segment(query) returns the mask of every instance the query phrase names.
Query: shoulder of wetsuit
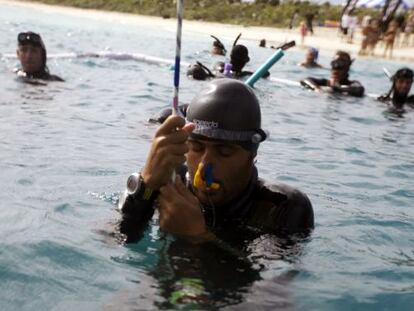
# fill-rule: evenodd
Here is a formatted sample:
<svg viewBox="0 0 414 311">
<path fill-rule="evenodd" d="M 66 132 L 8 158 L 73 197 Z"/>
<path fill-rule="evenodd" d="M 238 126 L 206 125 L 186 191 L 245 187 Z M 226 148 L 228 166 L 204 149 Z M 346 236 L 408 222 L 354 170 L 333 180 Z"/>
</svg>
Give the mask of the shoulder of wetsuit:
<svg viewBox="0 0 414 311">
<path fill-rule="evenodd" d="M 314 227 L 314 215 L 312 205 L 308 197 L 302 192 L 290 186 L 283 184 L 267 184 L 260 180 L 256 193 L 253 213 L 249 221 L 252 225 L 274 233 L 286 234 L 290 234 L 308 232 Z"/>
<path fill-rule="evenodd" d="M 162 110 L 156 115 L 152 117 L 147 121 L 151 123 L 155 123 L 162 124 L 171 114 L 172 116 L 172 108 L 169 107 Z M 185 117 L 187 112 L 188 104 L 183 104 L 178 106 L 178 108 L 182 115 Z"/>
</svg>

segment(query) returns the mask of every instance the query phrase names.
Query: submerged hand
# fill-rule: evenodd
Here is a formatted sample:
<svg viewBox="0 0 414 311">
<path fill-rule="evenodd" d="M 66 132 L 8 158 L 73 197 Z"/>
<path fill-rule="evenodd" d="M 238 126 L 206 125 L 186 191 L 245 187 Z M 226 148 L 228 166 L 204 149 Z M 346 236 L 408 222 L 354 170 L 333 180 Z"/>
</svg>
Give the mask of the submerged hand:
<svg viewBox="0 0 414 311">
<path fill-rule="evenodd" d="M 161 187 L 158 199 L 158 208 L 160 216 L 160 228 L 165 231 L 175 234 L 191 237 L 199 237 L 207 233 L 207 229 L 203 213 L 202 213 L 199 200 L 187 189 L 179 177 L 177 177 L 174 184 L 171 183 Z"/>
<path fill-rule="evenodd" d="M 165 121 L 158 129 L 152 142 L 151 148 L 144 168 L 141 173 L 145 183 L 150 189 L 157 190 L 161 187 L 169 182 L 173 171 L 176 167 L 185 162 L 185 155 L 188 151 L 188 147 L 186 143 L 188 137 L 194 128 L 194 124 L 185 124 L 185 120 L 179 116 L 170 116 Z"/>
</svg>

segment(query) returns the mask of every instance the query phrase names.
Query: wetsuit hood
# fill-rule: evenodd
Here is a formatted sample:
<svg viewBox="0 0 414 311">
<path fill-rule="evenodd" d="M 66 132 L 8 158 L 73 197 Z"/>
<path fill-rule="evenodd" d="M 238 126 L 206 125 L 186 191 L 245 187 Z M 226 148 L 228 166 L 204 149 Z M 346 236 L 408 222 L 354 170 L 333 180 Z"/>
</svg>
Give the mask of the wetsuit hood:
<svg viewBox="0 0 414 311">
<path fill-rule="evenodd" d="M 43 77 L 48 75 L 49 73 L 46 63 L 47 61 L 47 51 L 44 43 L 41 37 L 38 33 L 28 31 L 26 32 L 22 32 L 18 34 L 17 38 L 18 46 L 30 45 L 33 46 L 40 47 L 42 51 L 42 68 L 37 72 L 29 75 L 32 77 L 37 78 L 43 78 Z"/>
</svg>

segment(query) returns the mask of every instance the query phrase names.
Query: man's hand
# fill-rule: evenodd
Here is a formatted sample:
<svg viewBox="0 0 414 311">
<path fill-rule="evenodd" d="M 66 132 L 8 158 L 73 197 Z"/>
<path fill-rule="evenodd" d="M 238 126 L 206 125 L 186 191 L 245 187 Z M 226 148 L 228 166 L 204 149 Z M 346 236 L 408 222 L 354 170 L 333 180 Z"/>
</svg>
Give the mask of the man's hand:
<svg viewBox="0 0 414 311">
<path fill-rule="evenodd" d="M 207 228 L 205 223 L 204 216 L 201 210 L 199 201 L 185 186 L 178 176 L 174 184 L 170 183 L 160 188 L 160 194 L 158 197 L 158 208 L 160 216 L 160 228 L 164 231 L 179 235 L 196 238 L 207 235 Z"/>
<path fill-rule="evenodd" d="M 188 136 L 194 129 L 194 124 L 185 124 L 185 120 L 179 116 L 170 116 L 165 121 L 158 129 L 152 142 L 152 145 L 146 161 L 145 167 L 141 173 L 147 187 L 153 190 L 157 190 L 170 181 L 173 171 L 176 167 L 185 162 L 185 155 L 188 151 L 188 147 L 186 143 Z"/>
</svg>

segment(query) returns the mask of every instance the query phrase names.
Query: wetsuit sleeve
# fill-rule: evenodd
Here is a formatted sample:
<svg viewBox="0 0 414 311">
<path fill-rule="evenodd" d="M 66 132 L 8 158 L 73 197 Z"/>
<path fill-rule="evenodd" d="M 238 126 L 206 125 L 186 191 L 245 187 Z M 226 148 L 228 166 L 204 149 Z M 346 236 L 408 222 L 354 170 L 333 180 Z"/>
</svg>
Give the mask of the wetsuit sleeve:
<svg viewBox="0 0 414 311">
<path fill-rule="evenodd" d="M 344 93 L 345 93 L 352 96 L 358 97 L 362 97 L 364 94 L 365 89 L 359 81 L 353 81 L 348 85 L 333 86 L 332 88 L 335 92 Z"/>
<path fill-rule="evenodd" d="M 119 230 L 126 238 L 126 242 L 133 242 L 139 240 L 142 236 L 143 232 L 146 228 L 150 219 L 151 219 L 154 213 L 154 200 L 147 201 L 127 194 L 126 191 L 120 197 L 119 205 L 119 209 L 122 215 L 121 220 L 119 224 Z"/>
<path fill-rule="evenodd" d="M 300 84 L 306 88 L 313 90 L 315 90 L 322 86 L 327 86 L 327 80 L 325 79 L 319 79 L 311 77 L 309 77 L 305 79 L 300 81 Z"/>
<path fill-rule="evenodd" d="M 312 205 L 308 197 L 300 191 L 287 185 L 277 184 L 279 185 L 272 185 L 262 188 L 261 193 L 261 200 L 258 204 L 257 212 L 258 211 L 262 210 L 261 215 L 258 220 L 262 222 L 262 227 L 275 233 L 281 235 L 300 233 L 307 233 L 314 228 L 314 215 Z"/>
</svg>

